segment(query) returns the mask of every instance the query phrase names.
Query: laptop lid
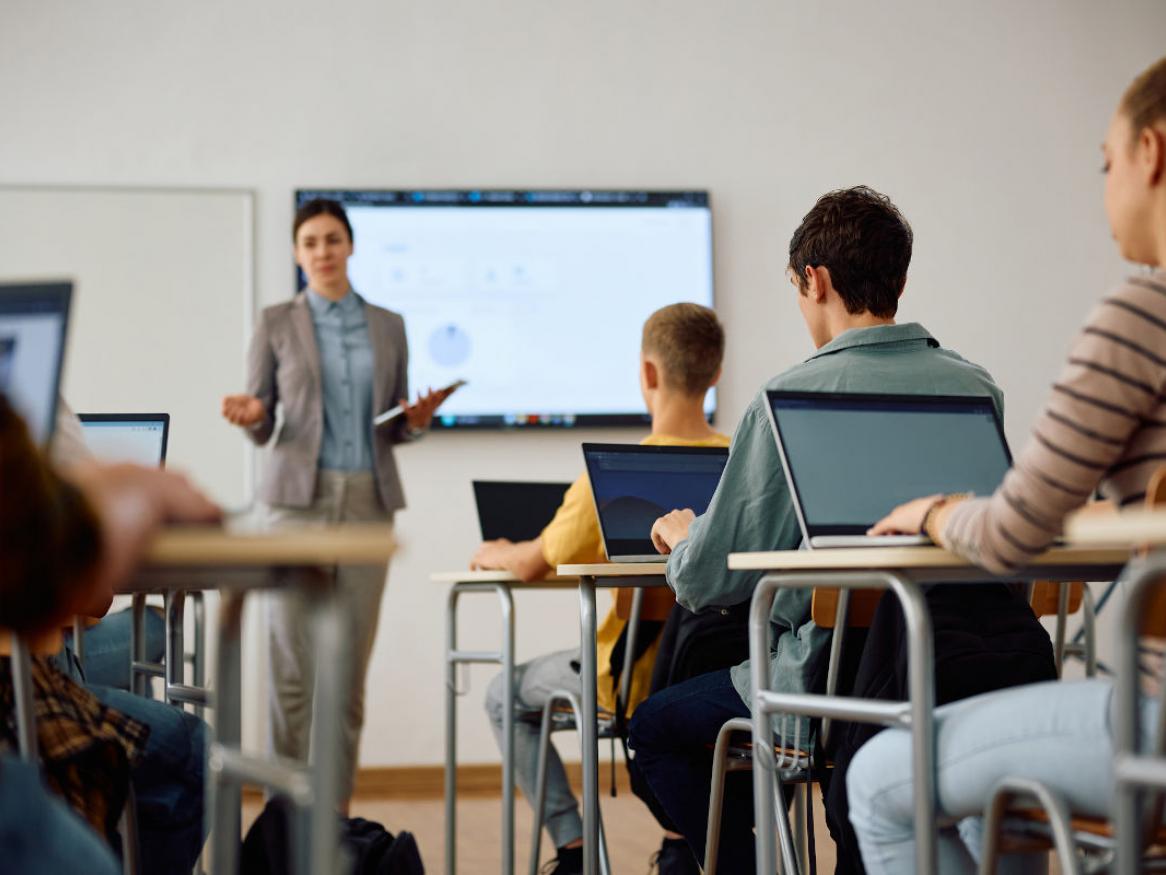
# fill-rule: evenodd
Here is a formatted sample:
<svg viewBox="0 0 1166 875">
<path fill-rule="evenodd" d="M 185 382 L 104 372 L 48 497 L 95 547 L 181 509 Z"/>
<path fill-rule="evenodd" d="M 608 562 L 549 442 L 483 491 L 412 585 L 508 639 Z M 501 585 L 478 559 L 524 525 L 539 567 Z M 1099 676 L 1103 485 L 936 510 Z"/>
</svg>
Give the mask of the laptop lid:
<svg viewBox="0 0 1166 875">
<path fill-rule="evenodd" d="M 651 527 L 658 518 L 674 509 L 691 508 L 698 516 L 706 511 L 728 459 L 728 449 L 721 447 L 689 447 L 583 443 L 583 450 L 606 553 L 610 561 L 663 561 L 650 539 Z"/>
<path fill-rule="evenodd" d="M 507 539 L 513 541 L 524 541 L 536 539 L 554 516 L 570 484 L 554 482 L 504 481 L 476 481 L 472 483 L 481 533 L 483 540 Z"/>
<path fill-rule="evenodd" d="M 34 441 L 43 448 L 48 445 L 54 430 L 67 333 L 68 319 L 73 286 L 69 281 L 0 283 L 0 392 L 6 395 L 14 408 L 26 422 Z"/>
<path fill-rule="evenodd" d="M 993 493 L 1012 463 L 998 413 L 991 397 L 789 392 L 769 390 L 767 408 L 804 539 L 828 535 L 861 535 L 896 506 L 911 499 L 938 493 L 971 492 L 981 496 Z"/>
<path fill-rule="evenodd" d="M 167 413 L 82 413 L 77 415 L 81 422 L 87 447 L 100 460 L 110 462 L 130 462 L 145 466 L 163 467 L 166 455 L 170 417 Z"/>
</svg>

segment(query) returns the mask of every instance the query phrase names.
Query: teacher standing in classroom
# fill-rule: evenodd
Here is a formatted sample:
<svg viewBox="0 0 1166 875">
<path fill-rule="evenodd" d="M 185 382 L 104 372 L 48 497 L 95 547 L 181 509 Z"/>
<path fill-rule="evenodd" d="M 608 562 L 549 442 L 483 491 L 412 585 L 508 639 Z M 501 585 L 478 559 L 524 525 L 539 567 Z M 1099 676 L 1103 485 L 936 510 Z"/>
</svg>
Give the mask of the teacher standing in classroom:
<svg viewBox="0 0 1166 875">
<path fill-rule="evenodd" d="M 340 202 L 316 198 L 297 210 L 292 231 L 296 261 L 306 277 L 306 286 L 290 301 L 263 309 L 248 354 L 247 393 L 223 398 L 221 414 L 261 447 L 274 439 L 258 490 L 271 527 L 290 528 L 323 523 L 390 521 L 405 504 L 393 446 L 421 435 L 447 392 L 430 392 L 408 405 L 408 352 L 402 316 L 364 301 L 350 286 L 346 265 L 354 250 L 352 228 Z M 276 753 L 295 760 L 308 761 L 315 674 L 306 605 L 294 596 L 277 594 L 270 599 L 271 743 Z M 364 711 L 365 684 L 387 573 L 386 565 L 338 568 L 335 581 L 347 603 L 352 682 L 344 713 L 340 808 L 346 814 L 352 791 Z M 373 424 L 374 416 L 400 403 L 404 414 L 377 428 Z M 276 430 L 276 407 L 282 407 L 282 422 Z"/>
</svg>

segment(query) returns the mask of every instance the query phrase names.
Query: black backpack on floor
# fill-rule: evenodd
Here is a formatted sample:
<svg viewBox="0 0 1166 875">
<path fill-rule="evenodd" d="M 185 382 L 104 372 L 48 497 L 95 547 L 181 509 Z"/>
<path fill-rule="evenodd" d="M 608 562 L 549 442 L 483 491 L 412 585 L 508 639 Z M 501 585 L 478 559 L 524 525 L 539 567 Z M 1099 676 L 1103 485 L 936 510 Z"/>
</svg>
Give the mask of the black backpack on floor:
<svg viewBox="0 0 1166 875">
<path fill-rule="evenodd" d="M 352 862 L 351 875 L 424 875 L 424 868 L 416 842 L 411 833 L 401 832 L 394 836 L 378 823 L 361 818 L 341 818 L 341 844 Z M 293 808 L 282 796 L 271 799 L 249 830 L 242 846 L 240 861 L 240 875 L 281 875 L 291 871 L 288 825 Z"/>
</svg>

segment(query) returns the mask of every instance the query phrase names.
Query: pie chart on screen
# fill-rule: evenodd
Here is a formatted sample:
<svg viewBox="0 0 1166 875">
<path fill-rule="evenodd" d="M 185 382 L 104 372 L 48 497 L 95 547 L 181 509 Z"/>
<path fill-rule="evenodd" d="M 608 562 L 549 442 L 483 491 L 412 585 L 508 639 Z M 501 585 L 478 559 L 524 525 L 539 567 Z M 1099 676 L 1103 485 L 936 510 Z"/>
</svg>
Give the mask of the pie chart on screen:
<svg viewBox="0 0 1166 875">
<path fill-rule="evenodd" d="M 430 334 L 428 346 L 430 355 L 433 361 L 440 366 L 452 368 L 464 364 L 469 358 L 472 345 L 468 334 L 455 324 L 451 323 L 439 327 Z"/>
</svg>

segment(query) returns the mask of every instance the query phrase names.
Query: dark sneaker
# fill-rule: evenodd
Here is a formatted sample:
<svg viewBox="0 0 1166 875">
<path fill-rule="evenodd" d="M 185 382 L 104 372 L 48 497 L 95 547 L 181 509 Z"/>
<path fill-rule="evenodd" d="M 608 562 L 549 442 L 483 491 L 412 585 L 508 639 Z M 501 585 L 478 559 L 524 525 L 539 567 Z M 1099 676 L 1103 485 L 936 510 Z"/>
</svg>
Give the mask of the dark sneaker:
<svg viewBox="0 0 1166 875">
<path fill-rule="evenodd" d="M 560 848 L 555 859 L 548 861 L 541 870 L 542 875 L 580 875 L 583 871 L 583 854 L 581 846 L 574 848 Z"/>
<path fill-rule="evenodd" d="M 686 841 L 666 838 L 662 841 L 660 850 L 649 861 L 659 875 L 701 875 L 701 870 L 691 850 Z"/>
</svg>

